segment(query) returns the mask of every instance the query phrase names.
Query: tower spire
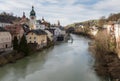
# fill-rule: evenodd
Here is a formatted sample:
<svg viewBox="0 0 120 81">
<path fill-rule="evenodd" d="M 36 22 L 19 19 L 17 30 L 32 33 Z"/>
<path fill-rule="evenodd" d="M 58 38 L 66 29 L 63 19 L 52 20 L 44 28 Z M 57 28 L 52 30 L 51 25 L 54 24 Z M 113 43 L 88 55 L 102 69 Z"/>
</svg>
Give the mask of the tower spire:
<svg viewBox="0 0 120 81">
<path fill-rule="evenodd" d="M 32 4 L 32 10 L 34 10 L 34 6 Z"/>
<path fill-rule="evenodd" d="M 30 13 L 30 16 L 36 16 L 36 14 L 34 10 L 34 6 L 32 6 L 32 9 Z"/>
<path fill-rule="evenodd" d="M 26 18 L 25 13 L 24 11 L 23 14 L 23 18 Z"/>
<path fill-rule="evenodd" d="M 60 26 L 60 21 L 58 19 L 58 26 Z"/>
<path fill-rule="evenodd" d="M 44 21 L 44 17 L 42 17 L 43 22 Z"/>
</svg>

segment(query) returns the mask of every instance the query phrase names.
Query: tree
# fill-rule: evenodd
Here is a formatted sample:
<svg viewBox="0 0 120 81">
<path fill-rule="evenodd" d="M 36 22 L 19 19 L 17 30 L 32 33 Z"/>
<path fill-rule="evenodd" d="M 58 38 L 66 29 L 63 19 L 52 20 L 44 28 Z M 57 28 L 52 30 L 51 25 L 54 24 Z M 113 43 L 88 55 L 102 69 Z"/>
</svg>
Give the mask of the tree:
<svg viewBox="0 0 120 81">
<path fill-rule="evenodd" d="M 98 23 L 100 27 L 103 27 L 104 23 L 105 25 L 106 20 L 105 16 L 103 16 L 99 19 Z"/>
<path fill-rule="evenodd" d="M 27 56 L 29 53 L 29 49 L 25 35 L 23 35 L 20 42 L 19 47 L 19 51 L 25 53 Z"/>
<path fill-rule="evenodd" d="M 110 14 L 107 20 L 110 21 L 118 21 L 116 20 L 120 19 L 120 13 L 116 13 L 118 14 Z"/>
<path fill-rule="evenodd" d="M 18 45 L 19 47 L 18 43 L 18 40 L 16 36 L 15 35 L 13 42 L 13 49 L 17 51 L 18 51 Z"/>
</svg>

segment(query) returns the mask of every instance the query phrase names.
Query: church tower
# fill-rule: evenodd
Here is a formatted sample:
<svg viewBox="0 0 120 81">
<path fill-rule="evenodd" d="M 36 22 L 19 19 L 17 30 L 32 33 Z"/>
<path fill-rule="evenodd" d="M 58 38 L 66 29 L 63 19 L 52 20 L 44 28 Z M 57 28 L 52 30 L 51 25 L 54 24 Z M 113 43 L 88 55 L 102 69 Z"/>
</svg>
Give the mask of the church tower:
<svg viewBox="0 0 120 81">
<path fill-rule="evenodd" d="M 32 30 L 36 29 L 36 14 L 34 10 L 34 6 L 32 6 L 32 9 L 30 13 L 30 29 Z"/>
</svg>

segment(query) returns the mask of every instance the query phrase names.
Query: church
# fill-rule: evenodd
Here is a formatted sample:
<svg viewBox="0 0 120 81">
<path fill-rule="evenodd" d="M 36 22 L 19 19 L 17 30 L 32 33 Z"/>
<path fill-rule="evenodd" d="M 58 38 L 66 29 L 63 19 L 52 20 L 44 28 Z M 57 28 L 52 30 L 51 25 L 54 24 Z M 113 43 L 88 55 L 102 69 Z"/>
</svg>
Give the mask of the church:
<svg viewBox="0 0 120 81">
<path fill-rule="evenodd" d="M 34 29 L 40 29 L 44 30 L 46 28 L 50 27 L 50 23 L 46 21 L 45 20 L 43 16 L 41 20 L 37 20 L 36 17 L 36 13 L 34 9 L 34 6 L 32 6 L 32 9 L 30 13 L 30 17 L 29 26 L 31 30 Z"/>
<path fill-rule="evenodd" d="M 27 42 L 31 47 L 35 47 L 33 49 L 39 50 L 40 49 L 46 46 L 47 44 L 47 33 L 43 30 L 39 28 L 36 28 L 38 27 L 36 26 L 40 24 L 37 24 L 37 22 L 36 18 L 36 14 L 33 6 L 32 5 L 32 9 L 30 13 L 30 17 L 29 26 L 30 30 L 31 31 L 27 32 L 26 36 Z"/>
<path fill-rule="evenodd" d="M 30 13 L 30 20 L 29 24 L 30 30 L 36 29 L 36 14 L 34 10 L 34 6 L 32 6 L 32 9 Z"/>
</svg>

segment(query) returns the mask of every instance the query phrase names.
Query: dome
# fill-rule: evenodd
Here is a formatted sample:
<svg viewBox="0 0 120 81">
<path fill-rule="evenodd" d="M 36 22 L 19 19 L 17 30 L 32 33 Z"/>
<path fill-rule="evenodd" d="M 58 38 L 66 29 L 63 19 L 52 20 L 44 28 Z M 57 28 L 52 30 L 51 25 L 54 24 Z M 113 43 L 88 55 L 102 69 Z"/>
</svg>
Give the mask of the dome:
<svg viewBox="0 0 120 81">
<path fill-rule="evenodd" d="M 30 13 L 30 16 L 35 16 L 36 14 L 34 10 L 34 7 L 32 5 L 32 9 Z"/>
</svg>

